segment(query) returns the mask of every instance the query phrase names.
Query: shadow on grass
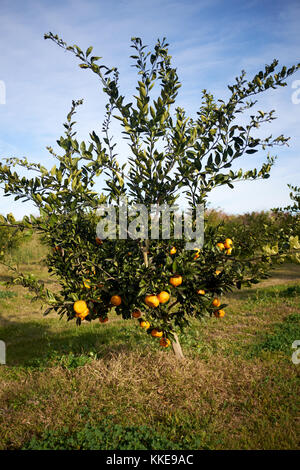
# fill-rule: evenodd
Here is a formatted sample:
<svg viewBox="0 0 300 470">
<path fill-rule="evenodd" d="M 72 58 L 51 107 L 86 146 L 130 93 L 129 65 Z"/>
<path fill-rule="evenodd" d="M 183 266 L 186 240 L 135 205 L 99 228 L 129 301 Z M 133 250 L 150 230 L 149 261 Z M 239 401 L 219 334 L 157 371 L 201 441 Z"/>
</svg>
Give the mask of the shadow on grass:
<svg viewBox="0 0 300 470">
<path fill-rule="evenodd" d="M 151 345 L 147 336 L 136 330 L 135 326 L 131 324 L 120 326 L 119 322 L 103 325 L 94 323 L 90 324 L 84 324 L 79 327 L 69 324 L 63 324 L 60 331 L 57 320 L 47 319 L 43 321 L 34 321 L 22 322 L 3 319 L 0 314 L 0 321 L 3 325 L 0 329 L 0 339 L 5 341 L 7 350 L 7 366 L 21 366 L 42 368 L 60 364 L 68 368 L 80 366 L 92 359 L 113 356 L 139 349 L 145 345 L 145 350 L 149 351 Z"/>
</svg>

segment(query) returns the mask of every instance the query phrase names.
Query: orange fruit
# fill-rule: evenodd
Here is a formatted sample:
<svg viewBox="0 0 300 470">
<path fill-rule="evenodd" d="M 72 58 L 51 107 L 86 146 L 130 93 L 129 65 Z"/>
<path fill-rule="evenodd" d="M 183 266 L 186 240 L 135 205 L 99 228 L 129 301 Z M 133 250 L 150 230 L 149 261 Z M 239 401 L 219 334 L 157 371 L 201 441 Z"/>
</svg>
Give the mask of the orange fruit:
<svg viewBox="0 0 300 470">
<path fill-rule="evenodd" d="M 144 302 L 150 307 L 154 308 L 158 307 L 159 303 L 160 303 L 158 297 L 155 295 L 147 295 L 145 298 Z"/>
<path fill-rule="evenodd" d="M 89 310 L 88 307 L 85 311 L 79 314 L 76 314 L 76 317 L 80 318 L 82 320 L 86 319 L 84 318 L 89 314 Z"/>
<path fill-rule="evenodd" d="M 226 251 L 226 255 L 230 255 L 232 251 L 232 247 L 228 248 Z"/>
<path fill-rule="evenodd" d="M 229 238 L 227 238 L 224 243 L 224 247 L 227 249 L 231 248 L 233 243 L 233 241 Z"/>
<path fill-rule="evenodd" d="M 83 300 L 79 300 L 75 302 L 73 306 L 74 311 L 78 314 L 81 314 L 87 310 L 87 305 L 85 301 Z"/>
<path fill-rule="evenodd" d="M 140 318 L 141 316 L 141 311 L 137 309 L 135 309 L 132 313 L 132 317 L 135 318 Z"/>
<path fill-rule="evenodd" d="M 221 274 L 221 271 L 220 270 L 216 270 L 215 273 L 217 275 Z"/>
<path fill-rule="evenodd" d="M 205 295 L 205 290 L 200 290 L 202 289 L 198 290 L 197 289 L 197 294 L 201 295 Z"/>
<path fill-rule="evenodd" d="M 199 252 L 198 252 L 194 255 L 193 259 L 195 260 L 199 258 L 200 256 Z"/>
<path fill-rule="evenodd" d="M 105 323 L 109 321 L 108 317 L 100 317 L 99 320 L 100 323 Z"/>
<path fill-rule="evenodd" d="M 150 323 L 148 321 L 144 320 L 143 319 L 140 323 L 140 327 L 146 329 L 148 329 L 150 327 Z"/>
<path fill-rule="evenodd" d="M 156 329 L 153 329 L 151 332 L 151 336 L 161 338 L 163 336 L 163 332 Z"/>
<path fill-rule="evenodd" d="M 221 304 L 220 300 L 217 298 L 216 298 L 212 301 L 212 305 L 215 307 L 219 307 Z"/>
<path fill-rule="evenodd" d="M 176 247 L 173 246 L 170 251 L 171 256 L 172 255 L 175 254 L 177 250 L 176 251 Z"/>
<path fill-rule="evenodd" d="M 168 302 L 168 301 L 170 298 L 170 294 L 168 292 L 164 291 L 161 291 L 163 292 L 159 292 L 161 293 L 157 295 L 157 297 L 160 303 L 164 304 L 164 303 Z"/>
<path fill-rule="evenodd" d="M 225 311 L 221 309 L 222 310 L 215 311 L 214 314 L 216 317 L 221 318 L 225 316 Z"/>
<path fill-rule="evenodd" d="M 171 343 L 169 339 L 167 338 L 161 338 L 160 341 L 160 346 L 165 347 L 165 348 L 170 346 Z"/>
<path fill-rule="evenodd" d="M 121 304 L 122 300 L 120 296 L 118 295 L 113 295 L 110 300 L 111 304 L 115 306 L 119 306 Z"/>
<path fill-rule="evenodd" d="M 219 244 L 218 242 L 216 246 L 221 250 L 225 249 L 225 248 L 224 244 L 220 242 Z"/>
<path fill-rule="evenodd" d="M 103 241 L 98 237 L 97 236 L 95 240 L 98 245 L 102 245 L 103 243 Z"/>
<path fill-rule="evenodd" d="M 170 284 L 174 286 L 175 287 L 176 287 L 182 284 L 182 277 L 181 275 L 177 275 L 172 277 L 169 279 Z"/>
</svg>

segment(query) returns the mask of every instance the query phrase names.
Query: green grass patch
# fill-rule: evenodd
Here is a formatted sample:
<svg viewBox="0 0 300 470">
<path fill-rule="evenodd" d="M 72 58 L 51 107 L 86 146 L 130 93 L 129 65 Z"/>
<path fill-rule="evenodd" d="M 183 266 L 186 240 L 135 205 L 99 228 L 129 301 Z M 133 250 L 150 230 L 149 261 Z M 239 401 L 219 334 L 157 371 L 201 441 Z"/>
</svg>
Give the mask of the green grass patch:
<svg viewBox="0 0 300 470">
<path fill-rule="evenodd" d="M 264 352 L 281 352 L 289 356 L 293 353 L 291 348 L 292 344 L 295 340 L 300 339 L 300 314 L 291 314 L 282 321 L 284 322 L 275 324 L 273 328 L 273 332 L 264 334 L 257 343 L 252 345 L 248 350 L 248 357 L 256 357 L 260 356 Z"/>
<path fill-rule="evenodd" d="M 285 286 L 283 285 L 272 286 L 272 287 L 256 289 L 253 293 L 248 291 L 246 299 L 245 307 L 249 307 L 253 305 L 258 306 L 266 304 L 270 305 L 282 302 L 284 300 L 285 305 L 292 305 L 299 300 L 300 292 L 300 285 Z"/>
<path fill-rule="evenodd" d="M 8 299 L 12 298 L 17 297 L 17 293 L 10 291 L 4 291 L 0 290 L 0 299 Z"/>
</svg>

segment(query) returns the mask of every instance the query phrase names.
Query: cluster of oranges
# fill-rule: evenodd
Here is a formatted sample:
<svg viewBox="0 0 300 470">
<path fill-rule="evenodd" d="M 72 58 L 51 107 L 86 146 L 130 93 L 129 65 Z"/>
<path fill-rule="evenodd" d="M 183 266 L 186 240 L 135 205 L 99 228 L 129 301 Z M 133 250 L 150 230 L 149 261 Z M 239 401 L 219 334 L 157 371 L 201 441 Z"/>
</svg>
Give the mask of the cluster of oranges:
<svg viewBox="0 0 300 470">
<path fill-rule="evenodd" d="M 89 310 L 87 305 L 85 301 L 83 300 L 79 300 L 75 302 L 73 307 L 76 314 L 76 317 L 81 318 L 79 319 L 84 320 L 87 315 L 89 314 Z"/>
<path fill-rule="evenodd" d="M 166 291 L 161 291 L 158 295 L 152 294 L 146 296 L 144 300 L 145 304 L 152 308 L 157 308 L 160 304 L 164 304 L 170 300 L 170 294 Z M 160 338 L 160 346 L 164 347 L 166 348 L 170 346 L 171 342 L 168 338 L 163 337 L 163 332 L 154 328 L 151 331 L 151 336 L 155 337 Z M 181 275 L 174 275 L 169 279 L 169 283 L 174 287 L 181 285 L 183 280 Z M 140 320 L 140 327 L 146 329 L 150 328 L 150 323 L 145 320 Z M 137 310 L 132 313 L 133 318 L 138 318 L 142 315 L 139 310 Z M 177 251 L 175 247 L 172 247 L 170 251 L 170 255 L 174 255 Z"/>
<path fill-rule="evenodd" d="M 89 313 L 89 309 L 85 300 L 79 300 L 74 303 L 73 308 L 76 314 L 76 317 L 82 319 L 80 320 L 84 320 L 85 318 Z M 115 306 L 119 306 L 122 302 L 121 296 L 117 295 L 113 295 L 110 300 L 111 305 Z M 108 317 L 100 317 L 99 319 L 100 323 L 104 323 L 108 322 Z"/>
<path fill-rule="evenodd" d="M 221 242 L 217 243 L 217 246 L 221 251 L 225 249 L 226 250 L 226 254 L 229 255 L 231 254 L 233 247 L 233 242 L 230 238 L 226 238 L 225 242 L 223 243 Z"/>
<path fill-rule="evenodd" d="M 152 294 L 146 296 L 144 300 L 145 304 L 152 308 L 156 308 L 157 307 L 161 304 L 168 302 L 170 298 L 170 294 L 166 291 L 161 291 L 158 295 Z M 174 275 L 169 279 L 169 283 L 174 287 L 181 285 L 183 280 L 181 275 Z"/>
<path fill-rule="evenodd" d="M 164 347 L 168 347 L 171 343 L 169 339 L 164 337 L 163 336 L 163 331 L 160 330 L 156 328 L 152 328 L 151 331 L 151 336 L 156 338 L 160 338 L 160 346 Z M 135 309 L 132 313 L 132 317 L 138 319 L 139 319 L 140 327 L 146 330 L 147 330 L 151 327 L 150 322 L 146 320 L 141 318 L 142 314 L 140 310 L 139 309 Z M 163 294 L 169 294 L 165 292 L 160 293 Z"/>
<path fill-rule="evenodd" d="M 166 291 L 162 291 L 158 295 L 150 294 L 152 295 L 147 295 L 144 300 L 145 304 L 152 308 L 156 308 L 157 307 L 161 304 L 163 304 L 169 301 L 170 297 L 170 294 Z"/>
<path fill-rule="evenodd" d="M 145 304 L 151 308 L 155 308 L 162 304 L 164 304 L 168 302 L 170 298 L 170 293 L 166 291 L 162 291 L 157 295 L 153 294 L 147 295 L 144 300 Z M 74 303 L 73 307 L 77 318 L 84 320 L 89 313 L 89 309 L 86 302 L 83 300 L 79 300 Z M 153 337 L 160 338 L 160 345 L 163 347 L 168 347 L 171 343 L 169 339 L 163 336 L 163 331 L 156 328 L 151 328 L 151 335 Z M 132 317 L 138 319 L 140 324 L 140 327 L 147 330 L 151 327 L 150 322 L 142 318 L 142 314 L 139 309 L 135 309 L 132 313 Z M 231 239 L 227 238 L 224 243 L 220 242 L 216 244 L 220 251 L 225 250 L 227 255 L 231 254 L 233 247 L 233 243 Z M 214 310 L 214 315 L 219 318 L 224 317 L 225 311 L 217 308 L 221 305 L 221 301 L 217 298 L 212 299 L 212 306 L 218 309 Z M 183 281 L 182 275 L 177 274 L 170 277 L 169 282 L 173 287 L 177 287 L 181 285 Z M 120 295 L 113 295 L 110 300 L 111 305 L 118 306 L 122 304 L 122 299 Z M 84 279 L 83 286 L 88 289 L 92 288 L 90 279 Z M 105 323 L 109 320 L 107 316 L 105 317 L 100 317 L 99 320 L 101 323 Z M 170 251 L 170 254 L 173 255 L 177 253 L 176 247 L 173 246 Z M 199 258 L 200 254 L 200 249 L 197 249 L 193 259 Z M 196 293 L 200 295 L 205 295 L 205 290 L 200 289 Z M 96 237 L 96 242 L 98 245 L 102 245 L 102 240 Z M 221 271 L 216 271 L 216 275 L 220 275 Z M 96 270 L 92 269 L 94 275 Z M 57 246 L 54 251 L 58 251 Z"/>
<path fill-rule="evenodd" d="M 214 311 L 214 315 L 219 318 L 221 318 L 225 316 L 225 311 L 221 309 Z M 212 302 L 212 304 L 214 307 L 218 307 L 222 304 L 221 303 L 220 299 L 216 298 L 214 298 Z"/>
<path fill-rule="evenodd" d="M 200 249 L 197 249 L 195 254 L 193 258 L 195 260 L 199 258 L 200 256 Z M 173 246 L 170 251 L 170 254 L 173 255 L 177 252 L 176 247 Z"/>
<path fill-rule="evenodd" d="M 225 311 L 221 309 L 214 311 L 214 315 L 219 318 L 221 318 L 225 316 Z M 218 307 L 221 305 L 221 301 L 217 298 L 214 298 L 212 302 L 213 307 Z M 205 295 L 206 291 L 202 289 L 198 289 L 200 290 L 197 290 L 197 294 L 200 295 Z"/>
</svg>

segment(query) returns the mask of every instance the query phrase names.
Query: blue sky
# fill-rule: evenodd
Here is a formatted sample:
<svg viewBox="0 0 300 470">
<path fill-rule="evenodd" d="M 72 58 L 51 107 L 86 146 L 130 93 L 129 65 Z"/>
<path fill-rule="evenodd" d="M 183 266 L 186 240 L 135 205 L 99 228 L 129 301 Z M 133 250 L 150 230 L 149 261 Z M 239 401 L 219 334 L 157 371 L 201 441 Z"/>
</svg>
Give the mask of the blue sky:
<svg viewBox="0 0 300 470">
<path fill-rule="evenodd" d="M 6 91 L 5 104 L 0 104 L 0 157 L 27 156 L 29 160 L 41 162 L 51 168 L 53 164 L 46 149 L 47 144 L 53 146 L 63 131 L 62 125 L 73 99 L 85 98 L 76 117 L 79 140 L 87 139 L 91 130 L 100 131 L 104 115 L 105 98 L 95 75 L 79 69 L 75 58 L 42 37 L 48 30 L 62 37 L 69 44 L 77 44 L 83 49 L 93 44 L 95 55 L 103 56 L 103 64 L 119 67 L 121 92 L 129 97 L 135 90 L 136 71 L 131 66 L 130 37 L 139 35 L 145 44 L 153 47 L 158 37 L 166 37 L 182 86 L 179 92 L 177 105 L 184 107 L 190 117 L 195 117 L 200 104 L 201 90 L 206 89 L 213 93 L 217 99 L 228 97 L 227 84 L 231 84 L 243 68 L 247 71 L 249 79 L 266 64 L 277 58 L 283 66 L 299 62 L 300 38 L 299 32 L 300 6 L 299 1 L 237 0 L 173 0 L 157 1 L 117 0 L 110 3 L 100 0 L 33 1 L 1 0 L 0 35 L 0 49 L 1 53 L 0 80 L 5 83 Z M 300 139 L 299 135 L 300 105 L 292 103 L 293 81 L 300 80 L 300 71 L 288 83 L 287 87 L 269 92 L 259 100 L 258 109 L 268 110 L 275 109 L 278 119 L 264 128 L 261 135 L 285 135 L 291 137 L 290 146 L 274 148 L 271 153 L 279 157 L 269 180 L 241 183 L 237 183 L 234 190 L 219 188 L 210 197 L 211 206 L 233 213 L 241 213 L 253 210 L 264 210 L 289 203 L 287 183 L 299 184 Z M 4 198 L 0 192 L 0 213 L 12 212 L 18 217 L 33 211 L 32 206 Z M 238 167 L 252 168 L 264 161 L 265 153 L 259 153 L 239 161 Z M 121 158 L 124 162 L 128 155 L 127 145 L 120 141 L 118 123 L 111 128 L 118 142 Z"/>
</svg>

